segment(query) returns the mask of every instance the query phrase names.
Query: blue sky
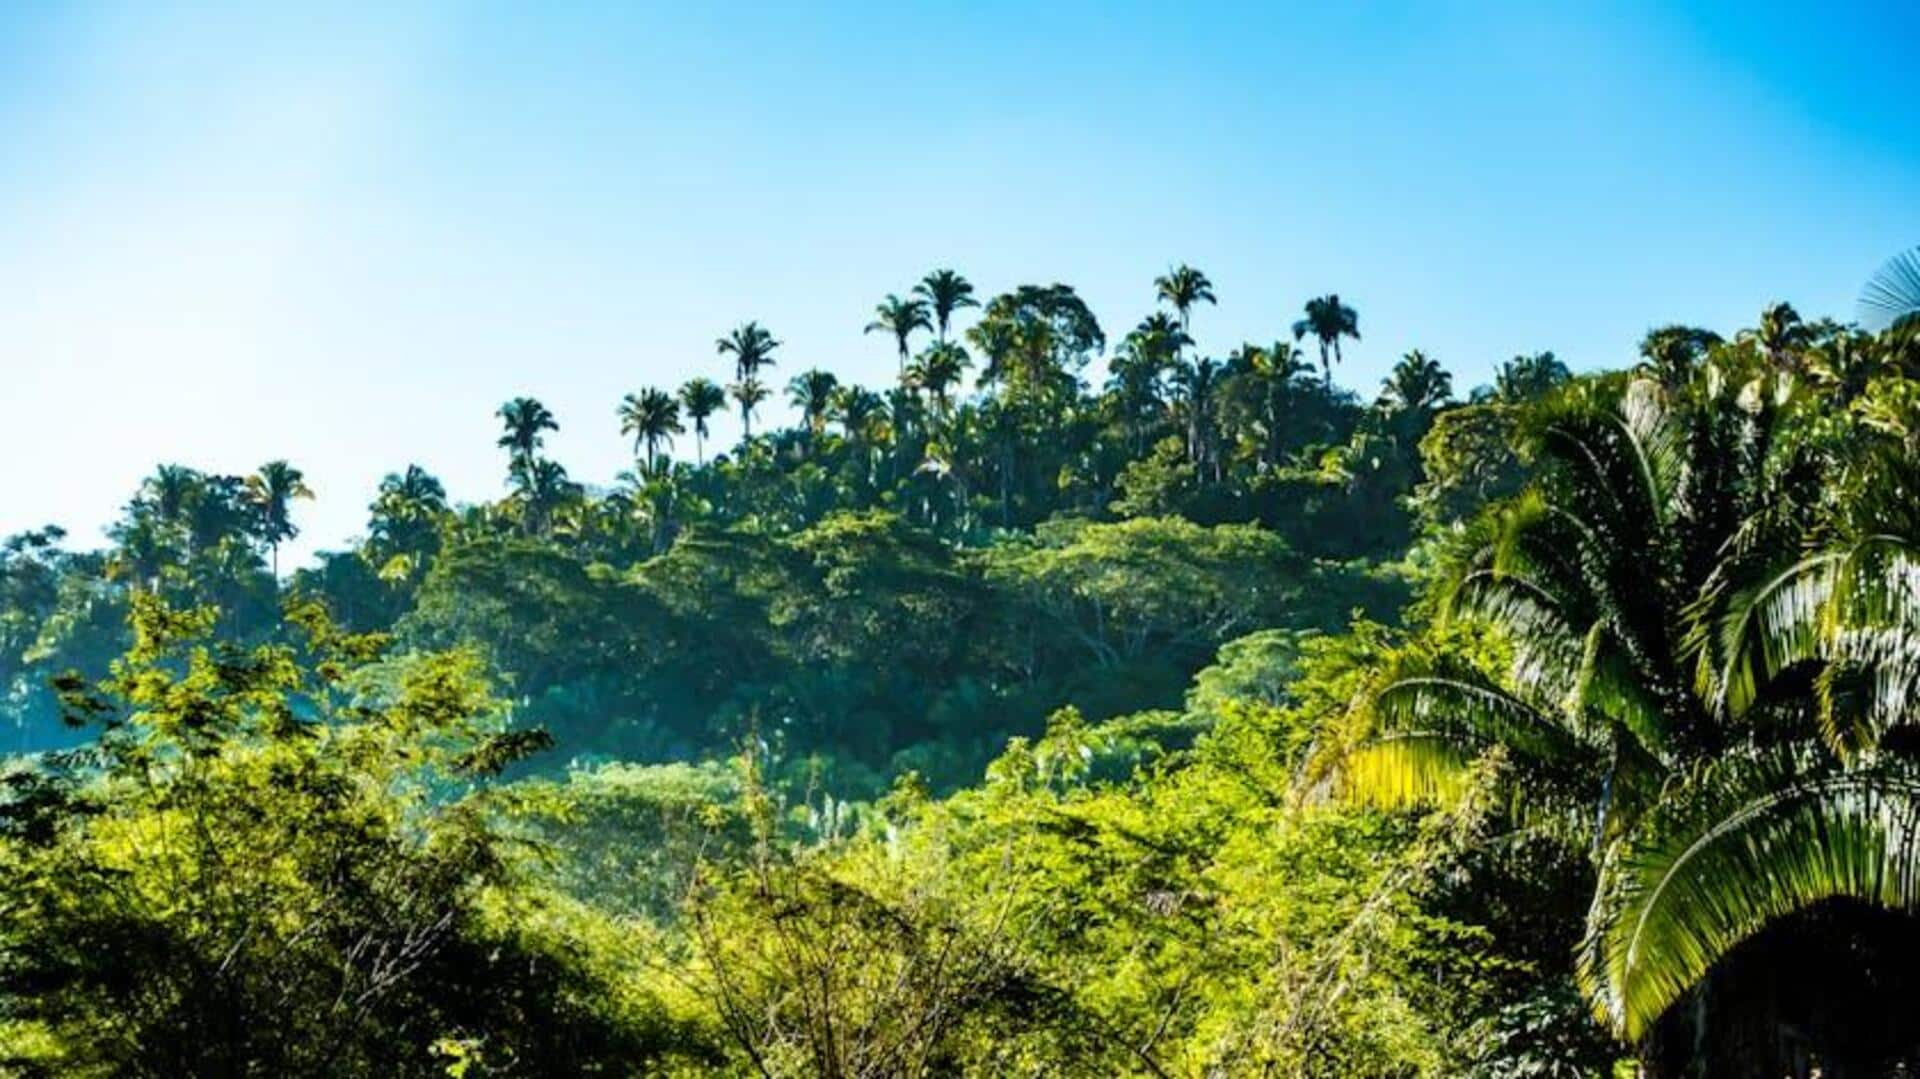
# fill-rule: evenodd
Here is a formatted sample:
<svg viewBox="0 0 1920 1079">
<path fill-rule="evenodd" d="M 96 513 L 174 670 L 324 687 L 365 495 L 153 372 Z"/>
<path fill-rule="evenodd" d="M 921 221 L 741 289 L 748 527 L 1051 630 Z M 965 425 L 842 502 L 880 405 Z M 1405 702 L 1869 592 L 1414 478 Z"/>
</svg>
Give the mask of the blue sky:
<svg viewBox="0 0 1920 1079">
<path fill-rule="evenodd" d="M 492 410 L 507 396 L 536 394 L 561 416 L 552 451 L 582 480 L 605 483 L 627 462 L 612 412 L 623 392 L 723 372 L 712 339 L 742 318 L 760 318 L 785 340 L 779 375 L 817 364 L 874 383 L 892 376 L 890 345 L 859 333 L 875 301 L 938 265 L 958 267 L 986 291 L 1053 279 L 1076 284 L 1111 331 L 1149 311 L 1153 276 L 1181 260 L 1212 275 L 1222 303 L 1197 315 L 1196 338 L 1210 352 L 1281 334 L 1307 296 L 1335 290 L 1360 310 L 1363 335 L 1338 377 L 1369 394 L 1392 359 L 1416 345 L 1450 365 L 1464 389 L 1514 353 L 1551 348 L 1579 368 L 1621 364 L 1649 325 L 1684 320 L 1730 331 L 1777 297 L 1811 313 L 1850 317 L 1858 286 L 1884 257 L 1920 241 L 1919 7 L 1501 4 L 1130 5 L 552 5 L 469 3 L 435 5 L 0 5 L 0 368 L 12 407 L 0 433 L 0 533 L 57 521 L 91 544 L 144 473 L 163 460 L 234 472 L 283 455 L 305 469 L 321 500 L 302 509 L 303 548 L 336 545 L 358 530 L 379 475 L 417 461 L 442 475 L 457 498 L 493 497 L 502 483 Z"/>
</svg>

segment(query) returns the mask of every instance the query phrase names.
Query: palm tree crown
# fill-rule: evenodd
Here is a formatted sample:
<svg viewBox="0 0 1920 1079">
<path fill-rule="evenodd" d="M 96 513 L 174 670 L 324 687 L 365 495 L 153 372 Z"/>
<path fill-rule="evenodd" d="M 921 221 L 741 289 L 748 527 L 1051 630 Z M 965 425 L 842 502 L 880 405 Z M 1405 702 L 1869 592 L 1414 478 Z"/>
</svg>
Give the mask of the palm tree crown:
<svg viewBox="0 0 1920 1079">
<path fill-rule="evenodd" d="M 774 365 L 772 355 L 781 343 L 756 321 L 748 321 L 716 341 L 716 352 L 721 355 L 730 355 L 734 358 L 736 380 L 744 380 L 756 377 L 762 368 Z"/>
<path fill-rule="evenodd" d="M 752 439 L 752 420 L 755 410 L 771 396 L 771 391 L 757 379 L 750 376 L 741 379 L 729 387 L 729 392 L 739 406 L 743 425 L 743 438 L 747 440 Z"/>
<path fill-rule="evenodd" d="M 893 335 L 896 345 L 900 371 L 903 375 L 910 352 L 910 339 L 913 332 L 932 329 L 927 303 L 919 299 L 904 299 L 890 293 L 876 308 L 876 318 L 865 326 L 864 333 L 884 332 Z"/>
<path fill-rule="evenodd" d="M 826 419 L 832 405 L 833 396 L 839 385 L 837 377 L 829 372 L 817 368 L 803 372 L 792 379 L 788 386 L 788 401 L 800 411 L 811 433 L 817 436 L 824 430 Z"/>
<path fill-rule="evenodd" d="M 686 416 L 692 425 L 696 440 L 697 461 L 704 464 L 704 440 L 710 435 L 707 420 L 725 406 L 726 396 L 724 389 L 712 380 L 702 377 L 695 377 L 684 384 L 679 391 L 679 400 Z"/>
<path fill-rule="evenodd" d="M 924 391 L 932 401 L 937 414 L 944 416 L 949 410 L 951 391 L 959 385 L 971 361 L 968 352 L 958 344 L 944 341 L 936 341 L 921 352 L 907 368 L 907 377 L 909 384 Z"/>
<path fill-rule="evenodd" d="M 298 535 L 299 530 L 291 521 L 291 501 L 298 499 L 313 499 L 313 491 L 305 484 L 303 473 L 283 459 L 268 462 L 245 481 L 247 498 L 256 515 L 259 533 L 271 548 L 273 573 L 277 578 L 277 553 L 281 543 Z"/>
<path fill-rule="evenodd" d="M 671 394 L 658 388 L 648 388 L 640 393 L 625 395 L 618 411 L 622 434 L 634 438 L 634 452 L 638 457 L 644 445 L 646 470 L 650 474 L 656 470 L 658 448 L 661 443 L 671 444 L 673 435 L 683 431 L 680 415 L 680 402 Z"/>
<path fill-rule="evenodd" d="M 931 310 L 938 339 L 944 343 L 949 333 L 952 316 L 962 308 L 980 306 L 973 296 L 974 288 L 968 280 L 951 269 L 939 269 L 929 273 L 913 289 L 914 294 L 924 300 Z"/>
<path fill-rule="evenodd" d="M 1337 294 L 1330 294 L 1307 301 L 1305 305 L 1305 317 L 1293 323 L 1292 330 L 1296 342 L 1310 334 L 1317 339 L 1325 382 L 1331 387 L 1331 364 L 1341 361 L 1340 341 L 1343 336 L 1360 340 L 1357 311 L 1343 304 Z"/>
<path fill-rule="evenodd" d="M 1217 304 L 1212 284 L 1205 274 L 1191 266 L 1183 264 L 1158 277 L 1154 282 L 1158 298 L 1172 306 L 1177 312 L 1182 332 L 1189 330 L 1191 309 L 1199 303 Z"/>
<path fill-rule="evenodd" d="M 1382 383 L 1381 404 L 1391 411 L 1432 412 L 1452 399 L 1452 377 L 1439 362 L 1417 349 L 1406 354 Z"/>
<path fill-rule="evenodd" d="M 496 444 L 508 450 L 510 457 L 510 472 L 524 469 L 530 464 L 544 444 L 544 431 L 558 431 L 557 421 L 552 412 L 536 399 L 529 397 L 517 397 L 502 405 L 496 414 L 502 420 L 504 431 Z"/>
</svg>

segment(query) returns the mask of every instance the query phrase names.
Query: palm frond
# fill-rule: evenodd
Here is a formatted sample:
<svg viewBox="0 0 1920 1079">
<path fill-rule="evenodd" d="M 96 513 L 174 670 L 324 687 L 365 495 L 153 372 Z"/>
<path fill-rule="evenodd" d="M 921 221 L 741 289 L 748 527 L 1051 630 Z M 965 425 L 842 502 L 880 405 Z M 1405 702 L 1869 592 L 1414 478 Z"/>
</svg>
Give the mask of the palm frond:
<svg viewBox="0 0 1920 1079">
<path fill-rule="evenodd" d="M 1473 757 L 1452 740 L 1441 734 L 1419 732 L 1391 735 L 1367 742 L 1343 755 L 1335 776 L 1341 797 L 1350 802 L 1386 809 L 1447 803 L 1461 792 Z"/>
<path fill-rule="evenodd" d="M 1634 741 L 1655 761 L 1668 761 L 1676 732 L 1669 728 L 1675 718 L 1652 693 L 1649 682 L 1617 645 L 1606 622 L 1594 622 L 1584 639 L 1578 674 L 1562 708 L 1569 717 L 1582 717 L 1589 713 L 1605 717 L 1633 736 Z"/>
<path fill-rule="evenodd" d="M 1891 257 L 1877 270 L 1864 287 L 1858 303 L 1860 322 L 1870 330 L 1877 332 L 1891 327 L 1920 314 L 1920 246 Z"/>
<path fill-rule="evenodd" d="M 1614 414 L 1641 478 L 1641 494 L 1655 521 L 1666 524 L 1671 507 L 1676 504 L 1689 479 L 1685 425 L 1674 420 L 1666 402 L 1665 391 L 1657 380 L 1638 378 L 1629 383 L 1622 395 L 1618 411 Z"/>
<path fill-rule="evenodd" d="M 1773 576 L 1731 594 L 1717 619 L 1703 621 L 1688 645 L 1697 651 L 1696 690 L 1729 716 L 1742 717 L 1755 702 L 1763 685 L 1790 665 L 1815 659 L 1820 655 L 1823 630 L 1841 556 L 1825 552 L 1799 560 Z"/>
<path fill-rule="evenodd" d="M 1604 862 L 1580 962 L 1580 978 L 1598 1013 L 1620 1036 L 1635 1040 L 1733 948 L 1771 922 L 1829 898 L 1847 897 L 1897 910 L 1920 910 L 1920 773 L 1904 765 L 1849 772 L 1807 772 L 1808 754 L 1725 760 L 1669 790 Z"/>
</svg>

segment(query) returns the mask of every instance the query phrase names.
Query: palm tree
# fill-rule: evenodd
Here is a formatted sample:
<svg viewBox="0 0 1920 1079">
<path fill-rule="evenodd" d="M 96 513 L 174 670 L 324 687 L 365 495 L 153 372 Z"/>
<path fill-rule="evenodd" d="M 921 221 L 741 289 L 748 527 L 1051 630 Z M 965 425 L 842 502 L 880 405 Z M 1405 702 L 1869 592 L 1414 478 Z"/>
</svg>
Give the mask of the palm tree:
<svg viewBox="0 0 1920 1079">
<path fill-rule="evenodd" d="M 1131 451 L 1136 454 L 1140 451 L 1147 428 L 1157 422 L 1164 408 L 1163 385 L 1167 373 L 1177 364 L 1180 352 L 1190 342 L 1175 318 L 1156 311 L 1125 336 L 1109 365 L 1109 378 L 1106 386 L 1122 416 Z"/>
<path fill-rule="evenodd" d="M 671 444 L 673 435 L 683 432 L 679 403 L 673 395 L 656 388 L 649 388 L 638 394 L 626 394 L 618 411 L 622 434 L 633 437 L 635 456 L 639 457 L 643 444 L 645 451 L 645 467 L 648 474 L 656 472 L 658 445 L 663 442 Z"/>
<path fill-rule="evenodd" d="M 748 321 L 716 341 L 717 354 L 734 356 L 736 381 L 744 381 L 756 377 L 763 368 L 773 365 L 772 353 L 782 344 L 755 321 Z"/>
<path fill-rule="evenodd" d="M 1643 338 L 1639 348 L 1643 361 L 1639 369 L 1654 376 L 1670 388 L 1676 388 L 1692 378 L 1711 349 L 1721 344 L 1722 340 L 1718 334 L 1701 328 L 1675 324 L 1652 329 Z"/>
<path fill-rule="evenodd" d="M 433 549 L 437 539 L 438 522 L 448 511 L 445 489 L 439 480 L 418 465 L 409 465 L 403 473 L 389 473 L 380 482 L 375 499 L 369 508 L 368 547 L 377 575 L 388 581 L 411 579 L 422 566 L 422 558 Z"/>
<path fill-rule="evenodd" d="M 1578 976 L 1597 1013 L 1658 1066 L 1670 1043 L 1733 1045 L 1758 1056 L 1713 1062 L 1729 1074 L 1783 1074 L 1769 1023 L 1768 980 L 1718 976 L 1736 946 L 1749 961 L 1764 960 L 1766 941 L 1751 939 L 1781 918 L 1835 897 L 1913 910 L 1920 898 L 1920 768 L 1896 740 L 1850 756 L 1838 724 L 1817 705 L 1829 680 L 1803 668 L 1822 659 L 1819 627 L 1842 625 L 1835 638 L 1883 655 L 1882 639 L 1847 631 L 1832 609 L 1844 556 L 1800 554 L 1827 494 L 1819 414 L 1777 367 L 1756 365 L 1674 387 L 1652 377 L 1598 379 L 1531 406 L 1520 427 L 1538 466 L 1532 486 L 1482 519 L 1440 590 L 1443 623 L 1477 623 L 1496 633 L 1511 661 L 1492 674 L 1443 650 L 1413 647 L 1393 661 L 1355 714 L 1360 736 L 1330 754 L 1335 781 L 1348 796 L 1390 804 L 1434 797 L 1461 780 L 1468 761 L 1496 746 L 1504 759 L 1495 782 L 1521 828 L 1563 839 L 1590 854 L 1597 876 Z M 1671 1007 L 1702 981 L 1710 983 L 1689 1009 Z M 1894 687 L 1907 717 L 1913 696 Z M 1920 656 L 1920 632 L 1906 646 Z"/>
<path fill-rule="evenodd" d="M 1405 355 L 1382 382 L 1381 405 L 1389 411 L 1428 414 L 1446 404 L 1452 397 L 1452 376 L 1436 361 L 1416 348 Z"/>
<path fill-rule="evenodd" d="M 529 465 L 520 471 L 515 498 L 521 508 L 523 529 L 530 533 L 545 533 L 560 508 L 578 499 L 582 492 L 580 486 L 570 480 L 565 468 L 553 459 L 533 459 Z"/>
<path fill-rule="evenodd" d="M 1321 364 L 1326 385 L 1331 388 L 1331 363 L 1341 362 L 1340 339 L 1344 336 L 1359 340 L 1357 313 L 1354 309 L 1341 303 L 1337 293 L 1308 300 L 1304 307 L 1305 317 L 1292 325 L 1293 338 L 1297 341 L 1310 334 L 1318 341 Z"/>
<path fill-rule="evenodd" d="M 872 441 L 878 424 L 884 420 L 885 404 L 883 399 L 872 391 L 860 386 L 842 386 L 836 392 L 833 399 L 834 418 L 842 425 L 843 434 L 850 443 L 861 445 Z"/>
<path fill-rule="evenodd" d="M 918 299 L 903 299 L 890 293 L 876 308 L 876 319 L 865 326 L 864 333 L 884 332 L 892 335 L 896 342 L 900 374 L 904 375 L 910 352 L 910 338 L 915 331 L 932 329 L 926 302 Z"/>
<path fill-rule="evenodd" d="M 839 381 L 833 374 L 816 368 L 802 373 L 791 380 L 788 386 L 788 400 L 801 413 L 811 435 L 816 438 L 823 432 Z"/>
<path fill-rule="evenodd" d="M 1228 442 L 1243 438 L 1255 448 L 1255 460 L 1262 470 L 1278 464 L 1289 441 L 1297 443 L 1310 440 L 1311 436 L 1302 430 L 1297 411 L 1303 397 L 1299 380 L 1310 371 L 1298 347 L 1288 341 L 1275 341 L 1270 347 L 1247 343 L 1229 353 L 1222 376 L 1221 401 Z"/>
<path fill-rule="evenodd" d="M 739 405 L 743 424 L 743 440 L 750 441 L 752 437 L 752 419 L 754 411 L 771 396 L 771 391 L 756 378 L 746 377 L 728 387 L 730 394 Z"/>
<path fill-rule="evenodd" d="M 1217 303 L 1211 282 L 1203 272 L 1182 263 L 1154 281 L 1158 298 L 1172 306 L 1177 312 L 1181 330 L 1185 335 L 1190 329 L 1190 316 L 1192 308 L 1201 301 L 1210 304 Z"/>
<path fill-rule="evenodd" d="M 908 383 L 927 393 L 934 405 L 935 414 L 943 417 L 948 413 L 950 405 L 949 392 L 959 384 L 970 364 L 970 358 L 965 349 L 957 344 L 941 340 L 925 348 L 909 366 L 906 372 Z"/>
<path fill-rule="evenodd" d="M 141 498 L 161 523 L 171 526 L 183 523 L 204 482 L 204 477 L 194 469 L 181 465 L 163 464 L 142 484 Z"/>
<path fill-rule="evenodd" d="M 1804 321 L 1790 303 L 1776 302 L 1765 308 L 1755 329 L 1741 332 L 1736 339 L 1757 347 L 1777 364 L 1798 366 L 1803 352 L 1814 340 L 1814 327 Z"/>
<path fill-rule="evenodd" d="M 1550 351 L 1530 355 L 1520 355 L 1502 364 L 1496 375 L 1494 395 L 1501 403 L 1517 404 L 1538 398 L 1571 379 L 1570 370 Z"/>
<path fill-rule="evenodd" d="M 303 473 L 284 460 L 274 460 L 262 465 L 257 472 L 246 479 L 246 498 L 256 514 L 258 533 L 270 546 L 272 574 L 279 578 L 277 558 L 280 544 L 298 535 L 298 528 L 291 521 L 291 501 L 298 499 L 313 499 L 314 493 L 304 482 Z"/>
<path fill-rule="evenodd" d="M 503 404 L 496 414 L 503 424 L 504 432 L 497 441 L 497 445 L 508 450 L 510 456 L 509 471 L 510 477 L 528 467 L 544 444 L 543 431 L 558 431 L 557 419 L 542 403 L 532 397 L 517 397 Z"/>
<path fill-rule="evenodd" d="M 726 394 L 721 386 L 704 377 L 695 377 L 683 385 L 679 392 L 679 399 L 686 416 L 692 424 L 696 440 L 697 463 L 704 464 L 704 440 L 710 435 L 707 420 L 725 406 Z"/>
<path fill-rule="evenodd" d="M 943 343 L 947 341 L 952 315 L 962 308 L 980 306 L 973 296 L 974 288 L 963 276 L 950 269 L 939 269 L 929 273 L 913 289 L 914 294 L 924 300 L 931 310 L 938 341 Z"/>
</svg>

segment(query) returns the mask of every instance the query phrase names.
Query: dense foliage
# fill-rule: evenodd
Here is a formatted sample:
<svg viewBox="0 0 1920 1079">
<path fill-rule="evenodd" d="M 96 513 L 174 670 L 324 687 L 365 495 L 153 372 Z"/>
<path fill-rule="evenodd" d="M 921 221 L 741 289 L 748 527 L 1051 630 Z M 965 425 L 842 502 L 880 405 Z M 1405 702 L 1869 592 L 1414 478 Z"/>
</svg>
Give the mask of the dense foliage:
<svg viewBox="0 0 1920 1079">
<path fill-rule="evenodd" d="M 1920 571 L 1920 325 L 1901 317 L 1873 334 L 1774 309 L 1730 341 L 1688 326 L 1653 330 L 1634 369 L 1576 377 L 1548 353 L 1514 359 L 1464 402 L 1437 361 L 1410 352 L 1365 404 L 1332 380 L 1360 316 L 1336 295 L 1312 299 L 1279 342 L 1201 357 L 1188 334 L 1216 296 L 1204 273 L 1178 266 L 1153 284 L 1161 307 L 1114 343 L 1070 286 L 1023 286 L 984 300 L 949 270 L 879 304 L 869 328 L 896 348 L 899 383 L 882 394 L 813 370 L 790 378 L 791 428 L 761 421 L 781 342 L 752 321 L 716 341 L 721 380 L 635 390 L 608 420 L 636 461 L 611 489 L 579 484 L 544 448 L 559 419 L 532 397 L 500 408 L 507 495 L 459 507 L 417 466 L 382 482 L 363 539 L 282 579 L 275 560 L 311 490 L 286 461 L 237 478 L 162 466 L 132 498 L 103 551 L 73 550 L 56 528 L 13 536 L 0 551 L 0 702 L 17 751 L 0 779 L 0 1068 L 27 1074 L 1601 1075 L 1631 1056 L 1655 1074 L 1872 1074 L 1920 1059 L 1902 1018 L 1919 999 L 1920 764 L 1911 732 Z M 716 453 L 708 422 L 736 408 L 747 436 Z"/>
</svg>

